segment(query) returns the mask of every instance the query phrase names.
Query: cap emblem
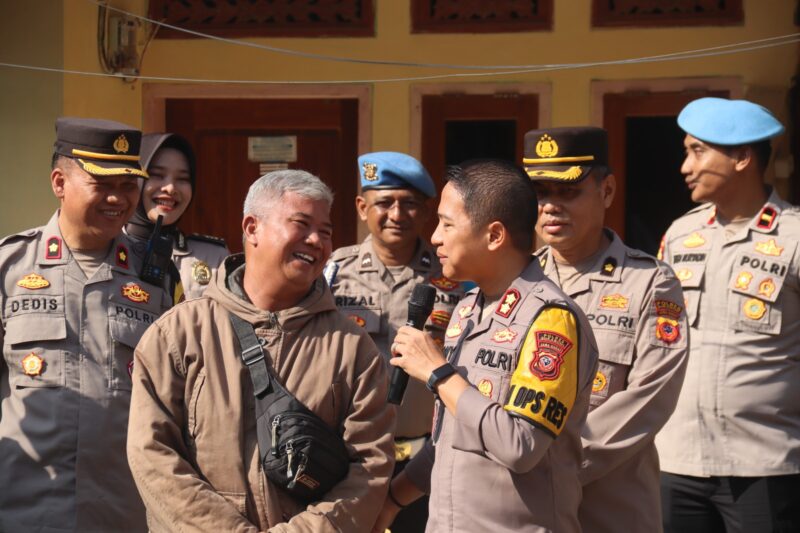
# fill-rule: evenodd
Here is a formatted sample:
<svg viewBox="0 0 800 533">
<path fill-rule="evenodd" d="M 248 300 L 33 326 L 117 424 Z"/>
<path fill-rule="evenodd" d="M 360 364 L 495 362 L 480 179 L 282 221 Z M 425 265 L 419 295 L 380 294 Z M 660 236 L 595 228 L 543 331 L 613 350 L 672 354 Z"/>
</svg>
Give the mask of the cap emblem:
<svg viewBox="0 0 800 533">
<path fill-rule="evenodd" d="M 539 140 L 536 145 L 535 149 L 538 156 L 542 158 L 546 158 L 555 157 L 558 153 L 559 148 L 557 143 L 548 134 L 544 134 Z"/>
<path fill-rule="evenodd" d="M 377 172 L 378 168 L 376 163 L 368 163 L 364 162 L 362 166 L 363 173 L 364 175 L 364 179 L 368 181 L 377 181 Z"/>
<path fill-rule="evenodd" d="M 124 134 L 120 134 L 120 136 L 114 141 L 113 146 L 114 150 L 118 153 L 127 153 L 129 149 L 129 143 L 126 138 Z"/>
</svg>

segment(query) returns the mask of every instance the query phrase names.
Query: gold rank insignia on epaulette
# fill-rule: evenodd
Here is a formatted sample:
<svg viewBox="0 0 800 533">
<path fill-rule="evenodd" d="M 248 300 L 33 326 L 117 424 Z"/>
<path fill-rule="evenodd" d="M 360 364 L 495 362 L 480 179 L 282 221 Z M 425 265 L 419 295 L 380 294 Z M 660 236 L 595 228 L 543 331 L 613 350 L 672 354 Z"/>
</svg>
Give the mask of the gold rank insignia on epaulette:
<svg viewBox="0 0 800 533">
<path fill-rule="evenodd" d="M 508 318 L 511 314 L 521 298 L 520 292 L 516 288 L 511 288 L 506 291 L 497 307 L 495 311 L 496 314 L 504 318 Z"/>
<path fill-rule="evenodd" d="M 32 273 L 25 276 L 16 282 L 17 286 L 31 290 L 37 290 L 50 286 L 50 282 L 40 275 L 35 273 Z"/>
<path fill-rule="evenodd" d="M 540 268 L 544 269 L 547 261 L 546 255 L 542 255 L 539 259 L 539 262 Z"/>
<path fill-rule="evenodd" d="M 604 276 L 612 276 L 617 266 L 617 262 L 615 258 L 609 257 L 603 262 L 603 266 L 601 272 Z"/>
<path fill-rule="evenodd" d="M 372 261 L 371 254 L 367 253 L 363 257 L 361 261 L 361 268 L 368 268 L 372 266 Z"/>
</svg>

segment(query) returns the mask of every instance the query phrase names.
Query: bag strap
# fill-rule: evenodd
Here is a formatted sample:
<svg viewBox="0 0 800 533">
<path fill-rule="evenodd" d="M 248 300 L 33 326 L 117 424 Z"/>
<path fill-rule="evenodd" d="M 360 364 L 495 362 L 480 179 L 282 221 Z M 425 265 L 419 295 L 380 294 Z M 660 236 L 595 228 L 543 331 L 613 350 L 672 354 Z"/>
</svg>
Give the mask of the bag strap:
<svg viewBox="0 0 800 533">
<path fill-rule="evenodd" d="M 261 343 L 255 334 L 253 326 L 233 313 L 229 313 L 229 317 L 236 335 L 240 343 L 241 357 L 250 374 L 253 385 L 254 395 L 259 398 L 271 388 L 272 380 Z"/>
</svg>

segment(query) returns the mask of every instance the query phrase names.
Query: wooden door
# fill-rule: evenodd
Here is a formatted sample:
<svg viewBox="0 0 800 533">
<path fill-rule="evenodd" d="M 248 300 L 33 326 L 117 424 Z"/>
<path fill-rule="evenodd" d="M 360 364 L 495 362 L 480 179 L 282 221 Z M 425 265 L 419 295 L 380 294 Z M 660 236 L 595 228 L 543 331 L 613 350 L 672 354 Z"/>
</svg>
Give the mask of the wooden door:
<svg viewBox="0 0 800 533">
<path fill-rule="evenodd" d="M 683 141 L 685 133 L 677 126 L 676 118 L 683 107 L 691 101 L 704 96 L 728 97 L 728 91 L 686 91 L 682 92 L 631 92 L 606 94 L 603 98 L 603 126 L 608 130 L 610 164 L 617 183 L 616 197 L 606 216 L 606 224 L 613 229 L 631 246 L 655 255 L 661 237 L 671 222 L 693 207 L 680 168 L 684 155 Z"/>
<path fill-rule="evenodd" d="M 196 232 L 224 237 L 231 251 L 237 252 L 242 250 L 242 233 L 241 226 L 243 202 L 249 187 L 262 173 L 261 163 L 248 159 L 248 137 L 292 136 L 296 138 L 296 161 L 274 164 L 288 168 L 306 170 L 318 176 L 333 189 L 336 197 L 331 214 L 334 225 L 334 248 L 356 242 L 356 217 L 352 202 L 357 190 L 357 147 L 358 101 L 352 99 L 167 99 L 166 104 L 166 131 L 179 133 L 189 139 L 197 154 L 198 181 L 194 199 L 179 224 L 185 232 Z"/>
<path fill-rule="evenodd" d="M 422 162 L 433 178 L 439 192 L 443 188 L 446 165 L 457 164 L 467 159 L 482 158 L 495 158 L 504 159 L 520 165 L 523 157 L 523 142 L 525 132 L 538 127 L 538 95 L 510 93 L 508 94 L 480 95 L 456 94 L 426 95 L 422 96 L 422 125 L 421 152 Z M 429 236 L 435 228 L 436 220 L 434 216 L 427 227 Z"/>
</svg>

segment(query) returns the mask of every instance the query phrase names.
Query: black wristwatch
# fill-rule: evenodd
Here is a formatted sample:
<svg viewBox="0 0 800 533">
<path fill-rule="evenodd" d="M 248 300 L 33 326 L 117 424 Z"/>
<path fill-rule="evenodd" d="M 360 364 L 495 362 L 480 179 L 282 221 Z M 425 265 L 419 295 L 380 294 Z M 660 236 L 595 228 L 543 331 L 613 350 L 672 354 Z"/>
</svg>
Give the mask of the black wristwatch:
<svg viewBox="0 0 800 533">
<path fill-rule="evenodd" d="M 456 373 L 456 369 L 449 363 L 445 363 L 432 372 L 426 384 L 426 386 L 431 392 L 435 394 L 437 393 L 436 388 L 441 381 L 450 376 Z"/>
</svg>

